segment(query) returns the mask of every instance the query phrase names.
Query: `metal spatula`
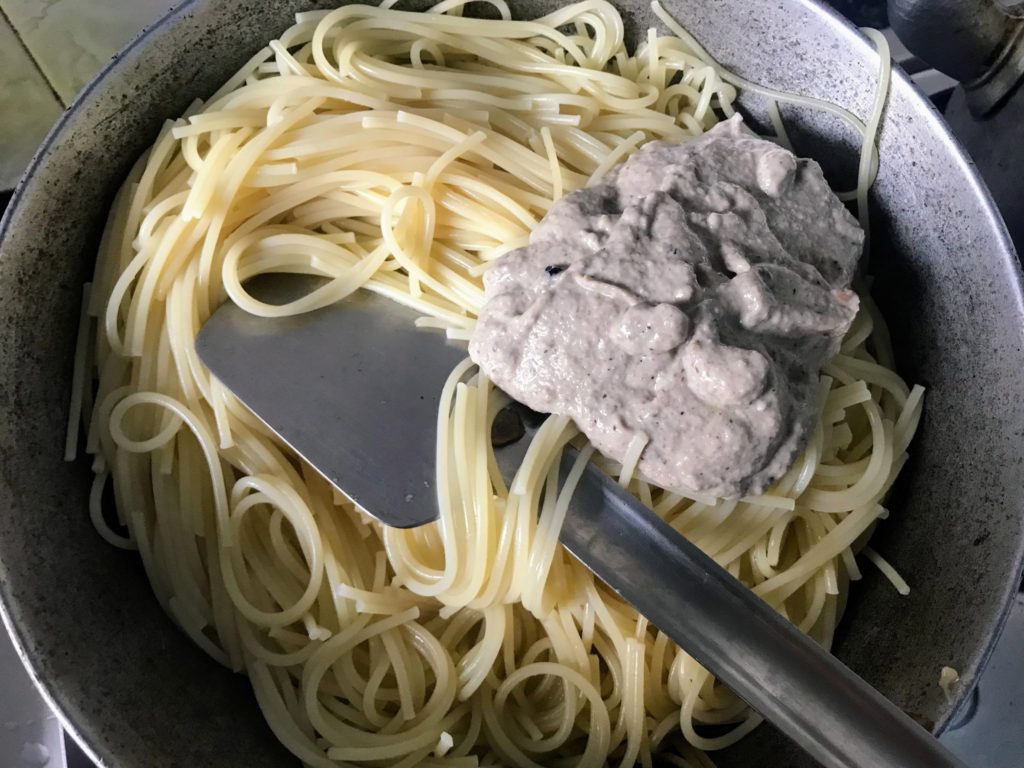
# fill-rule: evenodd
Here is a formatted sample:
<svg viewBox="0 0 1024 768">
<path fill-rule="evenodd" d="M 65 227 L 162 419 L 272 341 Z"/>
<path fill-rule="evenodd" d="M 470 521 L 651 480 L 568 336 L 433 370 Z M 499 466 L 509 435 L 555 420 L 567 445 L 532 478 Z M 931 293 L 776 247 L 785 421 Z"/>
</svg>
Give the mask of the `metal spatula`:
<svg viewBox="0 0 1024 768">
<path fill-rule="evenodd" d="M 406 528 L 428 523 L 438 516 L 434 482 L 436 425 L 441 387 L 455 365 L 466 356 L 465 346 L 447 342 L 440 333 L 415 329 L 414 312 L 363 290 L 348 299 L 312 313 L 281 319 L 257 318 L 226 302 L 204 325 L 195 344 L 200 357 L 216 377 L 301 456 L 364 509 L 385 524 Z M 826 766 L 929 768 L 963 765 L 918 724 L 777 613 L 594 466 L 588 466 L 573 496 L 560 537 L 567 549 L 641 613 L 765 717 Z M 309 280 L 272 276 L 247 287 L 258 298 L 272 304 L 284 303 L 309 290 Z M 497 461 L 507 481 L 514 475 L 530 437 L 528 420 L 523 439 L 497 451 Z M 561 465 L 563 481 L 577 454 L 568 449 Z M 380 482 L 380 469 L 386 467 L 388 482 Z"/>
</svg>

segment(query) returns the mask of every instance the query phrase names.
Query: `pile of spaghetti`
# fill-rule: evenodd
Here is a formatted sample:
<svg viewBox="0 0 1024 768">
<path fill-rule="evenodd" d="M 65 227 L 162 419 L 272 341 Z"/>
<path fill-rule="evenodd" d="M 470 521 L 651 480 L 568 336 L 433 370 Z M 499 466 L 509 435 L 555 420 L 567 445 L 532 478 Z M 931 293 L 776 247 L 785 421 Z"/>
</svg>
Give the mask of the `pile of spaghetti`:
<svg viewBox="0 0 1024 768">
<path fill-rule="evenodd" d="M 513 21 L 502 0 L 489 0 L 494 21 L 465 17 L 461 0 L 446 0 L 425 14 L 356 5 L 303 15 L 209 99 L 167 125 L 127 179 L 115 202 L 83 309 L 68 446 L 72 457 L 83 427 L 95 474 L 90 510 L 98 531 L 114 545 L 138 550 L 157 598 L 185 633 L 217 662 L 248 675 L 268 723 L 288 749 L 310 766 L 650 765 L 655 753 L 674 765 L 706 765 L 705 751 L 730 745 L 757 726 L 760 718 L 562 550 L 556 538 L 567 501 L 556 480 L 561 447 L 579 436 L 569 420 L 551 416 L 540 429 L 514 482 L 505 487 L 492 457 L 489 426 L 503 399 L 468 361 L 452 373 L 439 414 L 437 488 L 441 519 L 419 530 L 388 529 L 374 522 L 292 453 L 208 373 L 194 353 L 194 337 L 210 312 L 227 299 L 260 316 L 309 312 L 364 288 L 419 310 L 422 324 L 467 339 L 482 301 L 481 274 L 502 254 L 521 245 L 556 199 L 599 178 L 642 143 L 656 138 L 684 142 L 733 112 L 736 84 L 676 25 L 668 37 L 650 30 L 630 54 L 617 10 L 602 0 L 585 0 L 533 21 Z M 842 611 L 848 582 L 861 577 L 857 557 L 872 559 L 904 590 L 891 568 L 865 545 L 918 422 L 922 395 L 894 374 L 885 329 L 866 296 L 864 309 L 820 380 L 821 416 L 804 456 L 764 497 L 737 501 L 685 498 L 633 478 L 629 489 L 683 534 L 826 648 Z M 285 307 L 264 305 L 245 292 L 245 281 L 256 274 L 285 272 L 322 276 L 323 286 Z M 860 197 L 877 163 L 868 127 L 851 118 L 866 135 Z"/>
</svg>

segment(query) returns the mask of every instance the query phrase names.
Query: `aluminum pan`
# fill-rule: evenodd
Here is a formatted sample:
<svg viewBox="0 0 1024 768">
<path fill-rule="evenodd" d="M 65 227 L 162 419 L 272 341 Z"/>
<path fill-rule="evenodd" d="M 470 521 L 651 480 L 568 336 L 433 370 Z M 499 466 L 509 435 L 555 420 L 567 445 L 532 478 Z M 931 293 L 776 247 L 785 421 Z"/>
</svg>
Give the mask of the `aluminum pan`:
<svg viewBox="0 0 1024 768">
<path fill-rule="evenodd" d="M 91 530 L 85 513 L 88 469 L 60 461 L 80 284 L 88 276 L 106 207 L 132 161 L 152 141 L 163 119 L 180 114 L 194 97 L 208 95 L 267 40 L 287 26 L 294 11 L 319 5 L 302 0 L 192 0 L 128 47 L 77 100 L 48 137 L 0 226 L 0 494 L 0 596 L 6 620 L 36 679 L 68 725 L 103 766 L 239 765 L 257 768 L 294 764 L 264 726 L 244 680 L 221 671 L 178 633 L 160 611 L 134 556 L 110 550 Z M 881 140 L 882 170 L 875 191 L 877 295 L 893 329 L 903 374 L 930 387 L 924 421 L 891 518 L 882 525 L 874 545 L 900 567 L 915 591 L 901 600 L 872 569 L 855 591 L 837 643 L 838 655 L 898 703 L 943 728 L 953 710 L 937 687 L 939 666 L 949 664 L 973 681 L 991 648 L 1019 579 L 1024 545 L 1020 459 L 1024 424 L 1021 272 L 1001 222 L 982 184 L 932 108 L 900 73 L 896 76 Z M 874 85 L 873 56 L 867 42 L 831 12 L 811 2 L 750 3 L 745 0 L 679 0 L 665 4 L 726 64 L 759 82 L 828 98 L 864 114 Z M 852 138 L 830 119 L 790 113 L 799 148 L 820 158 L 852 157 Z M 808 765 L 775 734 L 765 727 L 716 761 L 721 765 Z M 644 2 L 619 2 L 635 31 L 653 19 Z M 557 3 L 512 2 L 515 13 L 527 18 Z M 826 169 L 840 176 L 850 163 L 829 162 Z"/>
</svg>

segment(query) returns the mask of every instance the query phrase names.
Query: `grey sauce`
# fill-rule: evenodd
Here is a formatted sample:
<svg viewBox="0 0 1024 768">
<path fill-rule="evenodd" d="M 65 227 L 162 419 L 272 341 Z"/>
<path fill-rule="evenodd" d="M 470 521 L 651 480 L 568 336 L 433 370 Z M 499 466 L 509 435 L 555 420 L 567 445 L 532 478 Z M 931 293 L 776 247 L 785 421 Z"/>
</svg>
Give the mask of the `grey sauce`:
<svg viewBox="0 0 1024 768">
<path fill-rule="evenodd" d="M 751 133 L 736 116 L 686 143 L 649 142 L 597 184 L 573 193 L 556 203 L 531 235 L 529 246 L 506 254 L 485 275 L 485 301 L 470 343 L 470 354 L 481 370 L 508 394 L 537 411 L 569 415 L 602 454 L 620 461 L 635 438 L 648 439 L 637 468 L 643 477 L 663 487 L 729 498 L 762 492 L 789 468 L 806 442 L 817 412 L 817 375 L 821 365 L 834 355 L 859 306 L 850 285 L 863 243 L 863 231 L 827 185 L 819 166 Z"/>
</svg>

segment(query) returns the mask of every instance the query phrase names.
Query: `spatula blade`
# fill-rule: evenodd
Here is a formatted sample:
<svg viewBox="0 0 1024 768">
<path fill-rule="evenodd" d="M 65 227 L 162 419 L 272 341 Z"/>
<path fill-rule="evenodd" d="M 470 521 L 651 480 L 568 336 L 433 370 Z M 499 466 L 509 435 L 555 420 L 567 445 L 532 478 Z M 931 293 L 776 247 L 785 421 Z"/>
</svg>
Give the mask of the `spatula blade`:
<svg viewBox="0 0 1024 768">
<path fill-rule="evenodd" d="M 364 290 L 313 313 L 281 318 L 265 318 L 246 313 L 229 300 L 214 313 L 201 330 L 194 345 L 201 360 L 219 380 L 288 445 L 366 511 L 390 527 L 410 528 L 433 521 L 438 515 L 434 477 L 436 462 L 436 424 L 442 386 L 456 364 L 467 356 L 465 346 L 436 338 L 437 332 L 414 328 L 415 311 Z M 281 304 L 310 290 L 309 279 L 274 274 L 246 286 L 253 296 L 269 304 Z"/>
<path fill-rule="evenodd" d="M 559 538 L 576 557 L 695 659 L 827 767 L 888 766 L 965 768 L 937 740 L 768 605 L 595 466 L 586 467 L 571 499 Z M 434 520 L 437 513 L 433 484 L 436 420 L 442 384 L 465 351 L 414 329 L 410 312 L 385 299 L 361 295 L 309 314 L 277 321 L 253 317 L 229 304 L 217 311 L 200 333 L 196 349 L 217 377 L 299 453 L 385 524 L 406 528 Z M 524 437 L 495 453 L 506 481 L 515 473 L 532 431 L 524 419 Z M 560 462 L 562 483 L 571 472 L 576 454 L 568 449 Z M 294 297 L 294 292 L 277 283 L 278 298 Z"/>
</svg>

